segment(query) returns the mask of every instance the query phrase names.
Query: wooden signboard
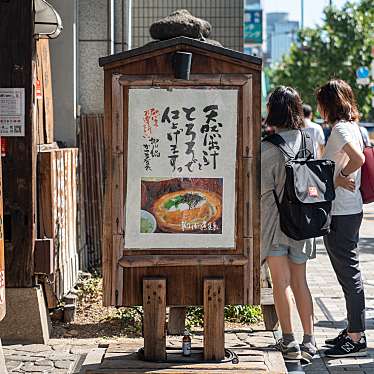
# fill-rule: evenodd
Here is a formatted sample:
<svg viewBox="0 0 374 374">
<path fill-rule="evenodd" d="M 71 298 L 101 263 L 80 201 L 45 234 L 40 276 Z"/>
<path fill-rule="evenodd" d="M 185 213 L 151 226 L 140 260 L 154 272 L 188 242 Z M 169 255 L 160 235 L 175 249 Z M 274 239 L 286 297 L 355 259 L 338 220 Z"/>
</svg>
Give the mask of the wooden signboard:
<svg viewBox="0 0 374 374">
<path fill-rule="evenodd" d="M 100 63 L 105 69 L 105 174 L 103 248 L 104 305 L 128 306 L 149 304 L 144 306 L 158 315 L 163 313 L 153 305 L 153 296 L 147 299 L 146 292 L 159 284 L 159 300 L 170 306 L 204 305 L 211 315 L 220 315 L 224 304 L 260 304 L 260 199 L 261 59 L 184 37 L 180 37 L 100 59 Z M 175 79 L 174 74 L 174 54 L 179 51 L 193 53 L 190 80 Z M 219 339 L 213 327 L 209 333 L 212 339 Z M 207 348 L 205 357 L 215 358 L 210 354 Z M 222 296 L 216 296 L 219 289 Z"/>
</svg>

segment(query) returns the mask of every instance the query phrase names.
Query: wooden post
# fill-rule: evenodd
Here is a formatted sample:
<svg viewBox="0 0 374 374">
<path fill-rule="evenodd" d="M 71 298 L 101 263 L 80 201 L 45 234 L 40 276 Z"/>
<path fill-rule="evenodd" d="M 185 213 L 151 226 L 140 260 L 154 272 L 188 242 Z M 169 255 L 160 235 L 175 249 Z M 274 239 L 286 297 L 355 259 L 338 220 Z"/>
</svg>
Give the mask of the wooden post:
<svg viewBox="0 0 374 374">
<path fill-rule="evenodd" d="M 219 361 L 225 358 L 224 345 L 224 317 L 225 295 L 225 286 L 223 278 L 206 278 L 204 281 L 204 360 L 212 360 Z"/>
<path fill-rule="evenodd" d="M 158 361 L 166 359 L 166 336 L 165 332 L 166 322 L 166 278 L 143 278 L 143 297 L 144 319 L 144 356 L 147 361 Z"/>
<path fill-rule="evenodd" d="M 185 329 L 186 307 L 170 307 L 169 312 L 168 325 L 168 335 L 183 335 L 185 330 Z"/>
<path fill-rule="evenodd" d="M 5 231 L 6 287 L 32 287 L 33 283 L 34 263 L 33 263 L 36 216 L 36 138 L 33 120 L 32 85 L 32 62 L 35 42 L 33 36 L 34 21 L 32 0 L 14 0 L 0 3 L 0 12 L 1 16 L 0 29 L 0 87 L 7 88 L 25 88 L 25 137 L 7 137 L 8 150 L 7 155 L 3 160 L 4 214 L 8 220 L 10 228 Z"/>
</svg>

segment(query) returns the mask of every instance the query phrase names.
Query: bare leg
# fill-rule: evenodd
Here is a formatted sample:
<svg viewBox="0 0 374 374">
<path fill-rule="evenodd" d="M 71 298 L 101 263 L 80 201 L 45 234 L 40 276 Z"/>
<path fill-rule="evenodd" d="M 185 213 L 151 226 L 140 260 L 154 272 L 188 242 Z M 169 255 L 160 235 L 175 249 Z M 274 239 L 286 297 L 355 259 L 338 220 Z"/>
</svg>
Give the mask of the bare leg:
<svg viewBox="0 0 374 374">
<path fill-rule="evenodd" d="M 267 259 L 273 283 L 273 291 L 275 306 L 281 327 L 283 333 L 288 334 L 293 333 L 292 318 L 292 304 L 293 304 L 291 288 L 290 286 L 291 278 L 288 257 L 286 256 L 268 256 Z"/>
<path fill-rule="evenodd" d="M 296 264 L 289 260 L 289 266 L 291 277 L 291 287 L 294 295 L 297 308 L 303 328 L 305 334 L 309 335 L 313 335 L 314 326 L 313 323 L 314 316 L 313 309 L 313 304 L 312 299 L 306 278 L 306 264 Z"/>
</svg>

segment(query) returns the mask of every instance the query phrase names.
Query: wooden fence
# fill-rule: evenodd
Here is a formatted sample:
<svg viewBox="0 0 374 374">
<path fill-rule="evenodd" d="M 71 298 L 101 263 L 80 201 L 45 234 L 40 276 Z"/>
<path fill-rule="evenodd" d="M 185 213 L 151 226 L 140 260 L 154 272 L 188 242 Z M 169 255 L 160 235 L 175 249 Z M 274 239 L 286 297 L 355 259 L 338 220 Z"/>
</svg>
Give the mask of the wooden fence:
<svg viewBox="0 0 374 374">
<path fill-rule="evenodd" d="M 79 254 L 82 270 L 91 271 L 100 271 L 101 263 L 101 253 L 103 210 L 104 153 L 104 118 L 102 114 L 96 115 L 81 115 L 78 135 L 79 153 L 79 235 L 80 250 Z"/>
<path fill-rule="evenodd" d="M 42 239 L 46 238 L 53 239 L 53 266 L 50 277 L 55 295 L 59 299 L 73 288 L 77 280 L 79 267 L 79 260 L 77 246 L 77 175 L 78 149 L 74 148 L 56 149 L 40 152 L 38 155 L 38 176 L 39 180 L 38 197 L 38 216 L 39 220 L 38 231 L 38 237 Z"/>
</svg>

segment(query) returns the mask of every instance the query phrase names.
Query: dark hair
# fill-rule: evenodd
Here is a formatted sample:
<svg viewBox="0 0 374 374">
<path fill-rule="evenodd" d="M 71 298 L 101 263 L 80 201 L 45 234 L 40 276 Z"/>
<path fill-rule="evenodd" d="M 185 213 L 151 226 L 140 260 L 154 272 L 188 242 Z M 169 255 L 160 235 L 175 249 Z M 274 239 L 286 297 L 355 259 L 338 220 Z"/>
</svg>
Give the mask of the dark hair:
<svg viewBox="0 0 374 374">
<path fill-rule="evenodd" d="M 293 129 L 298 129 L 304 127 L 304 119 L 301 99 L 297 91 L 290 87 L 280 86 L 273 91 L 268 100 L 268 115 L 265 123 L 270 126 Z"/>
<path fill-rule="evenodd" d="M 306 104 L 303 104 L 303 110 L 304 116 L 305 118 L 309 118 L 312 114 L 313 111 L 311 106 Z"/>
<path fill-rule="evenodd" d="M 349 84 L 342 80 L 331 80 L 327 83 L 319 88 L 316 93 L 318 103 L 323 113 L 321 113 L 330 124 L 333 124 L 341 120 L 352 121 L 357 122 L 360 118 L 354 94 Z"/>
</svg>

